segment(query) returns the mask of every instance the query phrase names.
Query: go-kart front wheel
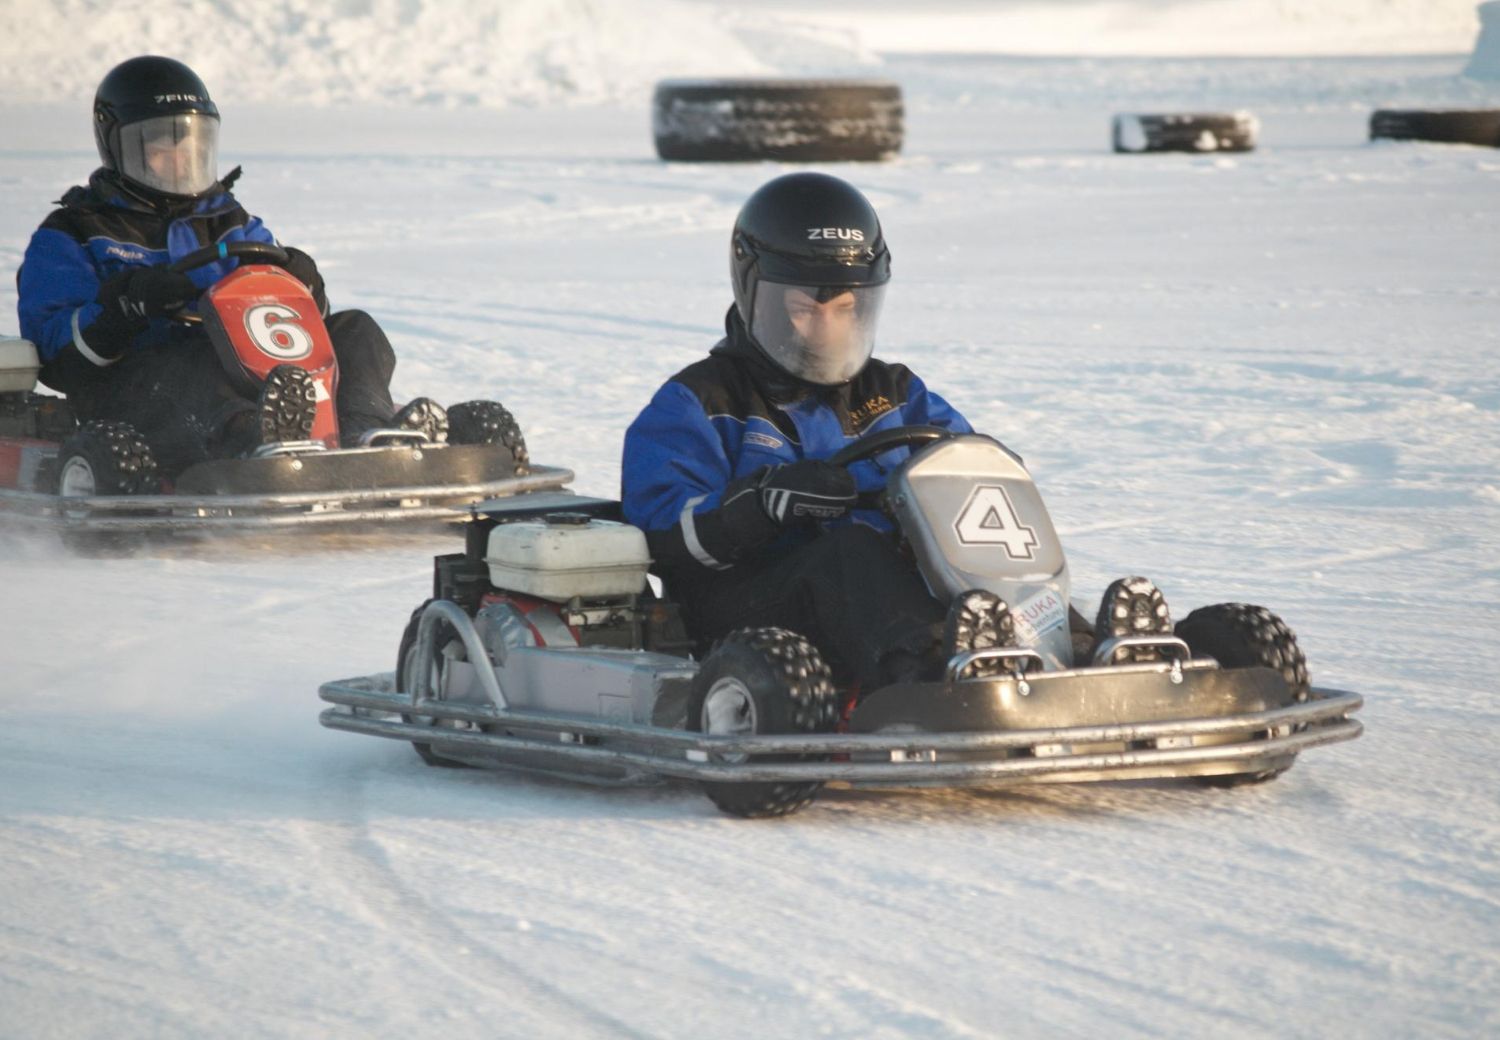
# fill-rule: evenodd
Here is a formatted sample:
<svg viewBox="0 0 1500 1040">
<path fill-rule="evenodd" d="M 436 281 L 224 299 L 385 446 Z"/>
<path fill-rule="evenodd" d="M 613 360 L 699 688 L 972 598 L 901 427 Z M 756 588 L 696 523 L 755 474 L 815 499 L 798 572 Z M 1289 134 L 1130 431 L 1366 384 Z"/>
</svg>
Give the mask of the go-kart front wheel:
<svg viewBox="0 0 1500 1040">
<path fill-rule="evenodd" d="M 1194 656 L 1212 656 L 1223 669 L 1266 667 L 1278 672 L 1291 690 L 1296 703 L 1308 700 L 1310 686 L 1306 660 L 1293 631 L 1276 614 L 1261 606 L 1242 603 L 1222 603 L 1203 607 L 1193 611 L 1175 626 L 1175 634 L 1187 643 Z M 1286 771 L 1290 765 L 1279 769 L 1200 777 L 1200 782 L 1208 786 L 1231 787 L 1261 783 L 1274 779 Z"/>
<path fill-rule="evenodd" d="M 56 461 L 54 492 L 62 499 L 117 495 L 145 495 L 161 493 L 161 479 L 157 464 L 146 441 L 127 423 L 95 421 L 85 425 L 62 443 Z M 89 554 L 122 551 L 135 543 L 128 532 L 73 529 L 66 526 L 61 529 L 62 542 L 72 551 Z M 83 509 L 69 510 L 63 501 L 64 521 L 85 521 L 88 515 Z"/>
<path fill-rule="evenodd" d="M 499 401 L 479 399 L 457 403 L 448 409 L 449 432 L 448 443 L 463 445 L 500 445 L 510 450 L 517 465 L 524 465 L 529 459 L 523 435 L 515 418 Z"/>
<path fill-rule="evenodd" d="M 777 628 L 740 629 L 722 638 L 707 656 L 695 677 L 688 709 L 689 727 L 705 733 L 736 736 L 830 732 L 838 717 L 838 704 L 829 668 L 813 645 L 797 633 Z M 724 813 L 749 818 L 783 816 L 801 809 L 813 800 L 822 782 L 705 782 L 705 793 Z M 744 762 L 748 755 L 724 755 L 720 761 Z"/>
</svg>

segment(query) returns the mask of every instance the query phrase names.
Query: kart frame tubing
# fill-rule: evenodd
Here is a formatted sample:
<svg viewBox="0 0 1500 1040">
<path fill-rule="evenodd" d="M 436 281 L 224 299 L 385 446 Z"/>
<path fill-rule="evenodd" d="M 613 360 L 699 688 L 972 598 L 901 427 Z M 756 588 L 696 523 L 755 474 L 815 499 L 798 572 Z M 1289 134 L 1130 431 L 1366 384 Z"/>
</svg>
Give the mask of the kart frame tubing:
<svg viewBox="0 0 1500 1040">
<path fill-rule="evenodd" d="M 6 513 L 74 531 L 243 530 L 295 526 L 453 518 L 467 515 L 469 504 L 482 499 L 560 487 L 572 481 L 573 471 L 557 467 L 533 466 L 526 475 L 464 485 L 437 485 L 327 491 L 310 491 L 263 495 L 210 495 L 94 496 L 65 499 L 45 493 L 0 489 L 0 516 Z M 351 509 L 345 507 L 400 499 L 443 500 L 453 504 Z M 106 514 L 135 511 L 157 515 L 115 516 Z M 318 505 L 336 507 L 317 512 L 301 511 Z M 201 516 L 175 515 L 199 510 L 209 513 Z M 216 515 L 228 510 L 239 510 L 241 515 Z"/>
<path fill-rule="evenodd" d="M 381 691 L 377 676 L 324 683 L 319 697 L 335 705 L 320 714 L 320 724 L 333 729 L 498 754 L 513 750 L 555 758 L 561 763 L 580 762 L 628 768 L 650 774 L 711 782 L 847 780 L 880 783 L 973 782 L 1085 772 L 1102 774 L 1216 762 L 1246 762 L 1290 756 L 1305 749 L 1355 739 L 1363 725 L 1346 717 L 1363 705 L 1359 694 L 1315 688 L 1307 702 L 1276 709 L 1230 716 L 1120 725 L 957 733 L 802 734 L 732 737 L 440 701 Z M 1056 754 L 985 761 L 755 762 L 732 763 L 710 759 L 728 754 L 780 755 L 1007 751 L 1049 746 L 1140 742 L 1168 737 L 1268 731 L 1291 726 L 1287 735 L 1187 748 L 1138 748 L 1119 751 Z M 360 711 L 412 715 L 558 735 L 558 741 L 480 731 L 435 731 L 432 726 L 373 717 Z M 563 736 L 620 740 L 643 750 L 562 742 Z"/>
</svg>

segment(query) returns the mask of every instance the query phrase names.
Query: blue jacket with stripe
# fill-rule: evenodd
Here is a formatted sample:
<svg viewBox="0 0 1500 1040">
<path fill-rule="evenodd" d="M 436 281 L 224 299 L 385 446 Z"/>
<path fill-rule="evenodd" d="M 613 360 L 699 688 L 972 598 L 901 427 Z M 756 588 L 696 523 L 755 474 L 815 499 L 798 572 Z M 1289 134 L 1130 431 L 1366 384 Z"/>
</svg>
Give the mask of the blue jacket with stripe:
<svg viewBox="0 0 1500 1040">
<path fill-rule="evenodd" d="M 96 363 L 76 346 L 103 311 L 96 301 L 102 282 L 127 267 L 165 265 L 209 244 L 243 241 L 274 243 L 273 235 L 258 218 L 247 213 L 228 190 L 239 170 L 226 177 L 217 193 L 169 207 L 155 207 L 132 193 L 109 171 L 100 168 L 90 178 L 88 186 L 71 188 L 31 237 L 17 279 L 20 334 L 35 343 L 43 363 L 41 377 L 48 385 L 65 392 Z M 185 334 L 183 327 L 157 319 L 126 348 L 140 350 Z M 201 288 L 208 288 L 239 265 L 234 257 L 190 271 L 188 276 Z"/>
<path fill-rule="evenodd" d="M 970 433 L 968 421 L 903 365 L 871 360 L 856 378 L 840 388 L 816 389 L 790 379 L 765 360 L 751 342 L 736 309 L 731 307 L 726 321 L 727 335 L 706 358 L 684 369 L 663 385 L 625 433 L 622 470 L 622 502 L 625 519 L 645 530 L 656 567 L 677 584 L 697 585 L 715 572 L 782 555 L 788 547 L 816 536 L 814 527 L 797 527 L 779 533 L 753 500 L 753 479 L 764 467 L 806 459 L 826 459 L 855 440 L 879 430 L 926 423 Z M 850 467 L 859 492 L 883 490 L 888 474 L 909 456 L 909 449 L 898 448 Z M 832 524 L 862 523 L 886 531 L 890 521 L 875 509 L 859 509 Z"/>
</svg>

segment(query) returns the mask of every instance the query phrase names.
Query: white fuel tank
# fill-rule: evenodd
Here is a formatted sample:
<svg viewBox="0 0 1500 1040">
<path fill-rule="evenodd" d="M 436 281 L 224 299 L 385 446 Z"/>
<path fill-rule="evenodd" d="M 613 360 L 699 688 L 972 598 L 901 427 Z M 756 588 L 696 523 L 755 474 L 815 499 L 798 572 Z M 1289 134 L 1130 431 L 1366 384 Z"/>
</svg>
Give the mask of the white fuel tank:
<svg viewBox="0 0 1500 1040">
<path fill-rule="evenodd" d="M 40 366 L 38 354 L 33 344 L 28 340 L 0 335 L 0 393 L 15 392 L 29 392 L 35 388 Z"/>
<path fill-rule="evenodd" d="M 631 525 L 595 519 L 582 514 L 558 513 L 536 520 L 500 524 L 490 532 L 485 560 L 494 587 L 559 602 L 581 597 L 585 599 L 639 594 L 645 589 L 650 561 L 644 533 Z"/>
</svg>

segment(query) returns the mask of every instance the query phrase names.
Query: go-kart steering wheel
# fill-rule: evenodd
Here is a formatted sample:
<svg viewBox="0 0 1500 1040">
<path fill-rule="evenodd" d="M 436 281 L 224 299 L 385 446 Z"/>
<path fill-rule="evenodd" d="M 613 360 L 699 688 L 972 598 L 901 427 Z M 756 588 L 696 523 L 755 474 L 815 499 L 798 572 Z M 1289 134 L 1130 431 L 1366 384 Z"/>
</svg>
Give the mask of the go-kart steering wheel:
<svg viewBox="0 0 1500 1040">
<path fill-rule="evenodd" d="M 916 447 L 957 436 L 954 432 L 945 428 L 931 425 L 910 425 L 887 429 L 865 437 L 845 446 L 826 460 L 833 465 L 845 467 L 899 447 Z M 884 489 L 860 492 L 857 508 L 866 509 L 877 509 L 882 507 Z"/>
<path fill-rule="evenodd" d="M 828 458 L 828 462 L 837 466 L 847 466 L 899 447 L 914 447 L 957 436 L 952 430 L 932 425 L 909 425 L 884 430 L 863 438 L 846 446 Z"/>
<path fill-rule="evenodd" d="M 275 244 L 251 241 L 239 241 L 212 244 L 196 250 L 169 265 L 168 270 L 177 273 L 183 273 L 231 257 L 235 257 L 251 262 L 262 262 L 279 266 L 287 263 L 288 255 L 283 248 Z"/>
<path fill-rule="evenodd" d="M 213 244 L 196 250 L 168 265 L 167 269 L 175 273 L 184 273 L 233 256 L 247 262 L 258 262 L 281 266 L 287 262 L 289 256 L 283 248 L 272 243 L 248 241 L 239 241 Z M 185 305 L 169 315 L 169 319 L 187 324 L 200 324 L 203 316 L 190 310 Z"/>
</svg>

